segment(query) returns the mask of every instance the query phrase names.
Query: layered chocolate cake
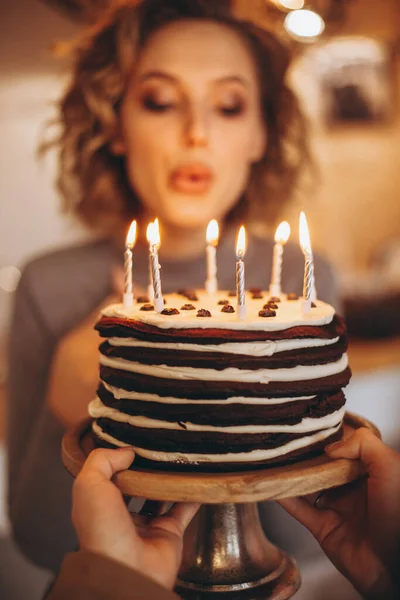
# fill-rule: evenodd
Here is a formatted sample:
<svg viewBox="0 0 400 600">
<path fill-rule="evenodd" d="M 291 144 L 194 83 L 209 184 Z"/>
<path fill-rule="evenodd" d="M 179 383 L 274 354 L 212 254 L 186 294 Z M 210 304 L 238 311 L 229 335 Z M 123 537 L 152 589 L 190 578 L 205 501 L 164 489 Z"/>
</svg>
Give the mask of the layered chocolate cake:
<svg viewBox="0 0 400 600">
<path fill-rule="evenodd" d="M 97 445 L 114 447 L 132 445 L 136 450 L 135 464 L 151 467 L 172 469 L 223 470 L 245 469 L 297 459 L 321 451 L 326 444 L 340 437 L 344 412 L 345 398 L 342 389 L 349 381 L 351 375 L 346 354 L 347 344 L 344 322 L 327 303 L 316 301 L 308 314 L 303 314 L 301 298 L 291 295 L 271 299 L 266 292 L 246 292 L 247 317 L 239 321 L 236 311 L 236 299 L 226 291 L 210 296 L 201 291 L 166 295 L 166 309 L 160 315 L 140 297 L 129 310 L 120 305 L 111 305 L 104 310 L 96 328 L 105 340 L 100 346 L 100 382 L 96 399 L 91 402 L 89 410 L 94 419 L 93 432 Z"/>
</svg>

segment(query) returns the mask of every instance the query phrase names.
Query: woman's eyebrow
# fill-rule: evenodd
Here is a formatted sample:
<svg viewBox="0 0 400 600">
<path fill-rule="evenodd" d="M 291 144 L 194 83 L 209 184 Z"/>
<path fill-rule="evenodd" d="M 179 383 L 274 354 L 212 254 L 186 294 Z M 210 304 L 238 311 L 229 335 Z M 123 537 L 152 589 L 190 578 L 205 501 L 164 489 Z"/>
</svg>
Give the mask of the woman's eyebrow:
<svg viewBox="0 0 400 600">
<path fill-rule="evenodd" d="M 243 77 L 236 75 L 231 75 L 229 76 L 225 76 L 217 79 L 215 83 L 225 83 L 234 82 L 242 84 L 245 87 L 250 87 L 250 82 L 246 79 Z"/>
<path fill-rule="evenodd" d="M 158 78 L 166 80 L 173 83 L 179 83 L 178 78 L 168 73 L 161 71 L 150 71 L 144 73 L 138 77 L 138 82 L 144 82 L 149 79 L 154 78 Z M 246 88 L 250 87 L 249 81 L 243 77 L 236 75 L 228 75 L 215 79 L 214 82 L 218 84 L 225 83 L 234 82 L 242 84 Z"/>
<path fill-rule="evenodd" d="M 138 77 L 138 82 L 143 82 L 151 78 L 158 78 L 165 79 L 172 82 L 177 83 L 178 83 L 178 79 L 172 75 L 161 71 L 150 71 L 144 73 Z"/>
</svg>

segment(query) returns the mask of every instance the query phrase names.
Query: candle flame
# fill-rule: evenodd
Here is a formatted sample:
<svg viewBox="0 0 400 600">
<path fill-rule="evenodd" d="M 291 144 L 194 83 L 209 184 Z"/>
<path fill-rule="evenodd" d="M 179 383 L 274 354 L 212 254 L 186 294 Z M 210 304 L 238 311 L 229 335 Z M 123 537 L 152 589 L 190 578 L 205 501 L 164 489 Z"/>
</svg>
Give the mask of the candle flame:
<svg viewBox="0 0 400 600">
<path fill-rule="evenodd" d="M 158 218 L 153 222 L 149 223 L 147 228 L 146 235 L 147 239 L 150 244 L 150 245 L 159 247 L 160 245 L 160 240 L 159 223 Z"/>
<path fill-rule="evenodd" d="M 136 220 L 133 220 L 130 226 L 126 239 L 126 247 L 132 250 L 136 242 L 137 232 L 137 225 Z"/>
<path fill-rule="evenodd" d="M 214 219 L 209 222 L 207 229 L 206 236 L 207 245 L 208 244 L 210 244 L 214 246 L 217 246 L 219 237 L 219 229 L 218 222 Z"/>
<path fill-rule="evenodd" d="M 239 231 L 237 242 L 236 251 L 237 258 L 240 259 L 244 257 L 246 250 L 246 231 L 244 226 L 241 226 L 241 227 Z"/>
<path fill-rule="evenodd" d="M 146 234 L 147 241 L 150 243 L 154 238 L 153 230 L 154 228 L 154 223 L 152 222 L 150 222 L 147 227 Z"/>
<path fill-rule="evenodd" d="M 275 242 L 284 245 L 286 244 L 290 236 L 291 230 L 289 223 L 285 221 L 283 221 L 278 227 L 275 234 Z"/>
<path fill-rule="evenodd" d="M 300 217 L 299 229 L 300 243 L 303 253 L 311 254 L 312 250 L 311 249 L 311 245 L 309 231 L 306 217 L 304 212 L 301 212 Z"/>
<path fill-rule="evenodd" d="M 154 222 L 154 230 L 155 242 L 154 242 L 157 246 L 158 248 L 160 245 L 160 236 L 159 221 L 157 217 Z"/>
</svg>

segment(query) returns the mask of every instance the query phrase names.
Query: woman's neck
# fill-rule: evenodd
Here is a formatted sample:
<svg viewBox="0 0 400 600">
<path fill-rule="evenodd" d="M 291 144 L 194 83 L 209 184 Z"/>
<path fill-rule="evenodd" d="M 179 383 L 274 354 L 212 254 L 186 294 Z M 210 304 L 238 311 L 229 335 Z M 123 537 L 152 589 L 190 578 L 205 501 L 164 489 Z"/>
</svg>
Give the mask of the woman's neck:
<svg viewBox="0 0 400 600">
<path fill-rule="evenodd" d="M 199 229 L 188 230 L 186 229 L 168 228 L 162 227 L 162 255 L 168 259 L 173 259 L 190 260 L 204 254 L 205 248 L 205 230 Z"/>
</svg>

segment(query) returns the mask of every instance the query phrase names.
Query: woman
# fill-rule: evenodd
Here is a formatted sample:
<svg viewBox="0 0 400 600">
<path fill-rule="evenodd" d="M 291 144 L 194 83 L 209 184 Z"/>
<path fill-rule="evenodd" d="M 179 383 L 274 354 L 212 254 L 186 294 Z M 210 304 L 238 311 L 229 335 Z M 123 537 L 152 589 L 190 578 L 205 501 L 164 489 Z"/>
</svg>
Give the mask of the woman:
<svg viewBox="0 0 400 600">
<path fill-rule="evenodd" d="M 97 336 L 92 329 L 101 304 L 107 303 L 117 287 L 115 273 L 121 263 L 122 243 L 131 218 L 138 218 L 140 235 L 135 251 L 135 280 L 138 288 L 146 289 L 148 270 L 145 225 L 157 215 L 162 225 L 161 259 L 165 293 L 183 287 L 203 287 L 205 278 L 204 243 L 207 221 L 217 217 L 223 229 L 218 254 L 219 284 L 222 290 L 234 287 L 234 237 L 239 219 L 271 225 L 295 192 L 308 159 L 305 127 L 296 99 L 284 83 L 290 57 L 274 36 L 248 23 L 237 22 L 225 7 L 210 0 L 145 0 L 139 4 L 128 2 L 106 15 L 102 21 L 83 36 L 75 48 L 72 82 L 60 105 L 60 185 L 67 207 L 94 231 L 101 233 L 100 241 L 47 255 L 30 263 L 24 271 L 17 293 L 11 339 L 9 456 L 10 460 L 10 515 L 16 539 L 23 551 L 36 563 L 56 571 L 65 553 L 75 547 L 76 539 L 69 516 L 72 481 L 61 464 L 60 445 L 65 427 L 86 415 L 88 403 L 94 395 L 98 378 Z M 272 242 L 252 235 L 246 257 L 246 282 L 249 287 L 268 287 L 272 252 Z M 298 246 L 287 244 L 282 289 L 301 293 L 303 262 Z M 332 272 L 320 258 L 314 257 L 319 296 L 334 305 L 338 304 Z"/>
</svg>

